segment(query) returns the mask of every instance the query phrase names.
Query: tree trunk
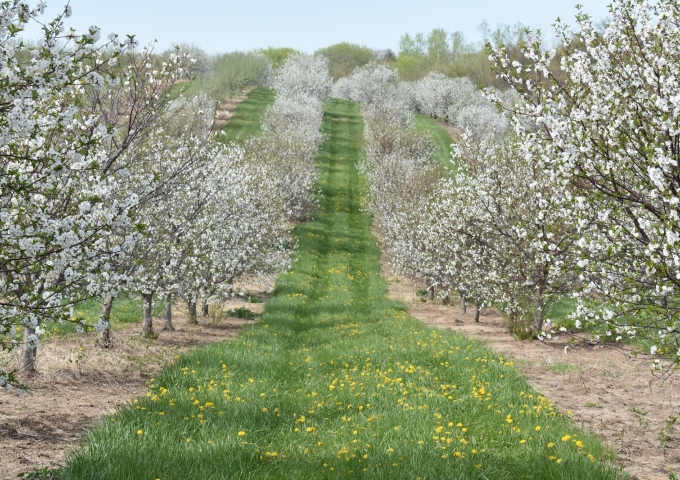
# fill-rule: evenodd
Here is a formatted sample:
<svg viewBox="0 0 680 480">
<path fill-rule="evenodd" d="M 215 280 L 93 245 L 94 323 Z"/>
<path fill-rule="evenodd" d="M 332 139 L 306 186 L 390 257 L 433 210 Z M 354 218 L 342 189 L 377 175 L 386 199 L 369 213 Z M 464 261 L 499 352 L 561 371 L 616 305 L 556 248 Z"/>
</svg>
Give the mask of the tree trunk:
<svg viewBox="0 0 680 480">
<path fill-rule="evenodd" d="M 35 362 L 37 355 L 37 343 L 30 343 L 29 338 L 37 332 L 35 328 L 24 325 L 23 332 L 22 348 L 20 362 L 20 370 L 26 374 L 35 374 L 37 371 Z"/>
<path fill-rule="evenodd" d="M 479 298 L 475 298 L 475 312 L 474 321 L 477 323 L 479 323 L 480 317 L 481 305 L 481 301 Z"/>
<path fill-rule="evenodd" d="M 466 314 L 467 310 L 467 304 L 465 296 L 466 295 L 462 292 L 458 292 L 460 293 L 460 307 L 462 311 L 463 314 Z"/>
<path fill-rule="evenodd" d="M 188 323 L 191 324 L 198 324 L 197 317 L 197 308 L 196 301 L 189 301 L 188 304 Z"/>
<path fill-rule="evenodd" d="M 164 299 L 164 331 L 173 331 L 175 330 L 172 324 L 172 294 L 167 294 Z"/>
<path fill-rule="evenodd" d="M 111 335 L 110 325 L 112 305 L 115 297 L 110 294 L 103 299 L 100 309 L 100 319 L 105 325 L 104 329 L 99 334 L 97 344 L 98 345 L 103 348 L 113 348 L 113 341 Z"/>
<path fill-rule="evenodd" d="M 207 301 L 207 300 L 202 303 L 202 316 L 207 317 L 209 316 L 209 305 Z"/>
<path fill-rule="evenodd" d="M 450 305 L 450 295 L 447 293 L 445 297 L 444 297 L 442 301 L 443 305 Z"/>
<path fill-rule="evenodd" d="M 142 331 L 142 337 L 147 338 L 157 338 L 153 331 L 152 312 L 152 303 L 153 293 L 142 293 L 142 308 L 143 312 Z"/>
<path fill-rule="evenodd" d="M 435 290 L 434 286 L 430 286 L 428 289 L 428 298 L 430 301 L 434 301 Z"/>
<path fill-rule="evenodd" d="M 543 324 L 543 313 L 544 305 L 542 291 L 542 286 L 537 286 L 535 292 L 535 304 L 534 323 L 534 327 L 536 332 L 541 332 Z"/>
</svg>

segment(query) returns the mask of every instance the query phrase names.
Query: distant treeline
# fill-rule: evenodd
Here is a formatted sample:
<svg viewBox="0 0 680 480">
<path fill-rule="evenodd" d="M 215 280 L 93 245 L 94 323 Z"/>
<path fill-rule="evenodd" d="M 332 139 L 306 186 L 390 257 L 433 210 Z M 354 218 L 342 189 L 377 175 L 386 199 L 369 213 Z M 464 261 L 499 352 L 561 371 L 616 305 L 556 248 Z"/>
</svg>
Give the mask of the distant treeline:
<svg viewBox="0 0 680 480">
<path fill-rule="evenodd" d="M 452 78 L 467 77 L 475 84 L 505 89 L 508 84 L 496 78 L 485 45 L 495 47 L 506 45 L 509 56 L 523 64 L 527 62 L 521 53 L 521 46 L 525 40 L 527 27 L 520 23 L 512 25 L 499 24 L 493 29 L 484 21 L 479 27 L 482 39 L 478 42 L 468 41 L 461 31 L 449 32 L 440 28 L 427 33 L 406 34 L 401 37 L 398 51 L 372 49 L 366 46 L 345 42 L 336 44 L 317 50 L 314 54 L 324 56 L 328 60 L 330 72 L 334 80 L 350 75 L 354 70 L 371 62 L 382 63 L 397 70 L 401 79 L 405 81 L 417 81 L 433 71 L 440 72 Z M 190 45 L 179 45 L 180 49 L 188 52 L 197 60 L 192 82 L 185 88 L 188 95 L 204 92 L 217 101 L 229 97 L 233 92 L 254 84 L 266 85 L 272 75 L 290 55 L 303 53 L 292 48 L 282 47 L 270 47 L 249 52 L 233 52 L 211 56 L 196 46 Z M 553 62 L 558 63 L 562 55 L 560 46 Z"/>
</svg>

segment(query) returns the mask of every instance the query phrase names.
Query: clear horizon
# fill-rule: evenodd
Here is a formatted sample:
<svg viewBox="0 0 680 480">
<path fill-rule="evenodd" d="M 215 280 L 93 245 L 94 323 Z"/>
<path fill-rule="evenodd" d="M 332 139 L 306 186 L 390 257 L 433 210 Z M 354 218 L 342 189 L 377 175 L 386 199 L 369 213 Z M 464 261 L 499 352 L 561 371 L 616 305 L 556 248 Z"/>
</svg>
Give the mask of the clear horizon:
<svg viewBox="0 0 680 480">
<path fill-rule="evenodd" d="M 134 34 L 142 45 L 158 40 L 156 50 L 165 50 L 174 43 L 188 43 L 196 45 L 211 53 L 273 47 L 290 47 L 309 53 L 324 47 L 345 41 L 378 49 L 390 49 L 397 51 L 400 38 L 405 34 L 427 33 L 436 28 L 442 28 L 449 32 L 463 31 L 468 41 L 475 42 L 482 39 L 477 27 L 485 20 L 492 27 L 520 22 L 529 27 L 541 29 L 548 44 L 553 38 L 552 24 L 559 17 L 574 24 L 576 0 L 558 1 L 522 0 L 473 2 L 425 0 L 413 7 L 413 2 L 376 0 L 347 0 L 343 2 L 314 2 L 310 0 L 296 0 L 283 3 L 270 0 L 254 0 L 246 2 L 195 0 L 189 8 L 185 2 L 152 0 L 119 0 L 115 2 L 94 2 L 90 0 L 70 0 L 73 14 L 66 24 L 81 34 L 92 25 L 100 27 L 104 37 L 113 32 L 121 35 Z M 596 22 L 607 17 L 609 0 L 582 0 L 583 8 Z M 64 3 L 47 0 L 47 10 L 43 20 L 51 19 L 63 9 Z M 23 38 L 38 39 L 41 31 L 34 26 L 23 33 Z"/>
</svg>

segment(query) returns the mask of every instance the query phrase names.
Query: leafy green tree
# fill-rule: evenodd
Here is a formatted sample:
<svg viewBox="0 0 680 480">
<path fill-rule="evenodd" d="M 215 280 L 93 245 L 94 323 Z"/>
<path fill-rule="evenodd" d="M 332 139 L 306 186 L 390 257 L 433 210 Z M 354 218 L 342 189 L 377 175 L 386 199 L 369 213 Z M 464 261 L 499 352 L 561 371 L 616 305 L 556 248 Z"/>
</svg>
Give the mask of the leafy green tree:
<svg viewBox="0 0 680 480">
<path fill-rule="evenodd" d="M 430 63 L 439 64 L 448 63 L 451 58 L 451 49 L 448 40 L 448 33 L 443 29 L 433 29 L 428 36 L 427 41 L 427 55 L 428 53 Z"/>
<path fill-rule="evenodd" d="M 440 28 L 432 30 L 429 34 L 420 33 L 413 36 L 406 34 L 401 37 L 398 56 L 391 64 L 397 69 L 402 80 L 413 81 L 419 80 L 432 71 L 440 72 L 451 77 L 469 77 L 473 83 L 504 89 L 508 87 L 506 83 L 498 79 L 492 71 L 492 64 L 480 44 L 468 42 L 462 32 L 457 31 L 452 33 Z M 499 24 L 494 28 L 490 27 L 487 22 L 482 22 L 478 28 L 484 41 L 496 45 L 505 45 L 512 59 L 524 63 L 519 46 L 525 41 L 526 28 L 521 22 L 513 25 Z"/>
<path fill-rule="evenodd" d="M 334 80 L 351 74 L 355 69 L 363 66 L 375 59 L 375 52 L 368 47 L 349 43 L 343 42 L 319 50 L 315 53 L 327 58 L 329 62 L 329 66 L 331 74 Z"/>
<path fill-rule="evenodd" d="M 295 49 L 286 47 L 282 47 L 278 48 L 274 47 L 269 47 L 260 51 L 271 61 L 271 62 L 274 69 L 277 69 L 285 63 L 289 56 L 296 54 L 301 54 L 301 52 Z"/>
</svg>

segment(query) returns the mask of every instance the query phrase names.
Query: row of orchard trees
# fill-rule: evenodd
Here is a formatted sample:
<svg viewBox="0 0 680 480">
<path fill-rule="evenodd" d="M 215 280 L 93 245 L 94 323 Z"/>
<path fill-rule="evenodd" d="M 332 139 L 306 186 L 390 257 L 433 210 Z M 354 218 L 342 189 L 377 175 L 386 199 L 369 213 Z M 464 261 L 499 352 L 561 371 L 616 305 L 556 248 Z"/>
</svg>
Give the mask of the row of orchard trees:
<svg viewBox="0 0 680 480">
<path fill-rule="evenodd" d="M 162 58 L 136 45 L 133 36 L 123 41 L 113 34 L 103 43 L 95 26 L 82 36 L 66 29 L 65 22 L 72 12 L 68 5 L 59 17 L 43 24 L 44 39 L 36 46 L 25 45 L 17 36 L 28 22 L 38 22 L 46 7 L 42 1 L 35 9 L 22 0 L 11 0 L 0 4 L 0 171 L 0 347 L 4 350 L 22 350 L 20 369 L 34 370 L 41 322 L 71 321 L 73 305 L 88 298 L 102 299 L 102 314 L 97 325 L 103 346 L 110 342 L 109 323 L 112 301 L 123 290 L 139 291 L 143 300 L 143 334 L 152 337 L 151 304 L 154 294 L 166 299 L 166 328 L 172 329 L 172 298 L 184 298 L 194 310 L 198 297 L 208 302 L 225 298 L 233 282 L 245 275 L 275 274 L 287 265 L 291 225 L 308 214 L 313 205 L 314 153 L 319 146 L 322 103 L 333 83 L 323 60 L 302 56 L 291 57 L 273 81 L 278 97 L 265 116 L 262 134 L 240 146 L 220 144 L 213 134 L 214 104 L 203 95 L 173 100 L 169 92 L 176 80 L 190 73 L 193 59 L 178 52 Z M 0 386 L 14 383 L 14 373 L 0 367 Z M 23 328 L 23 339 L 17 339 L 17 328 Z"/>
<path fill-rule="evenodd" d="M 396 270 L 423 280 L 443 296 L 455 291 L 481 305 L 491 303 L 502 308 L 514 327 L 521 318 L 532 318 L 534 333 L 543 337 L 545 302 L 569 294 L 579 303 L 573 318 L 577 329 L 592 326 L 611 342 L 633 337 L 645 339 L 659 369 L 663 358 L 680 364 L 680 216 L 680 142 L 680 11 L 674 1 L 618 0 L 611 7 L 611 23 L 600 33 L 587 15 L 579 11 L 575 30 L 558 21 L 555 29 L 564 49 L 559 71 L 554 71 L 553 51 L 545 49 L 529 31 L 521 62 L 510 60 L 503 49 L 489 49 L 498 75 L 512 87 L 507 93 L 478 92 L 464 79 L 448 79 L 435 73 L 411 84 L 398 82 L 393 71 L 371 64 L 334 86 L 334 94 L 363 103 L 366 122 L 366 161 L 364 166 L 371 188 L 370 206 Z M 431 141 L 414 131 L 411 111 L 450 121 L 462 131 L 455 153 L 460 167 L 455 175 L 434 164 Z"/>
</svg>

